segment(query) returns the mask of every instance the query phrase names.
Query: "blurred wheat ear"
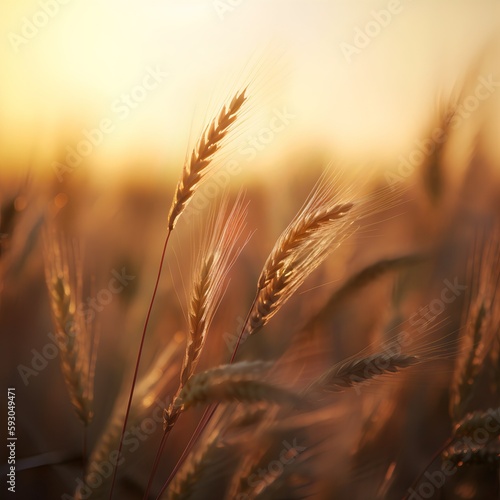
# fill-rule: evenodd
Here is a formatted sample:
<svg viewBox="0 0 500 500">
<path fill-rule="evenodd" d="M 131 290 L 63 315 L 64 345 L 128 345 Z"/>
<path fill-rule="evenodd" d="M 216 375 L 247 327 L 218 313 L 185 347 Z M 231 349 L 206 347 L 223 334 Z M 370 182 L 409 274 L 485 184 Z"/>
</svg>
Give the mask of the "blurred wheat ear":
<svg viewBox="0 0 500 500">
<path fill-rule="evenodd" d="M 462 344 L 457 360 L 451 388 L 450 403 L 450 415 L 456 424 L 463 416 L 474 395 L 474 388 L 486 360 L 490 354 L 494 354 L 494 347 L 498 339 L 500 319 L 500 310 L 498 292 L 498 285 L 500 281 L 500 226 L 496 225 L 489 234 L 477 239 L 474 252 L 470 260 L 469 304 L 464 317 L 464 331 L 462 335 Z"/>
<path fill-rule="evenodd" d="M 333 392 L 341 391 L 380 376 L 390 374 L 394 374 L 405 368 L 413 365 L 419 362 L 418 358 L 414 356 L 396 353 L 381 352 L 366 357 L 349 359 L 334 366 L 328 370 L 317 380 L 310 386 L 309 391 L 321 389 L 321 390 Z"/>
<path fill-rule="evenodd" d="M 137 425 L 154 405 L 163 406 L 161 399 L 167 386 L 178 372 L 178 364 L 175 359 L 179 351 L 180 344 L 174 338 L 166 347 L 138 382 L 130 411 L 129 426 Z M 97 488 L 93 488 L 90 497 L 79 488 L 75 491 L 75 500 L 81 500 L 91 498 L 102 498 L 109 494 L 111 476 L 104 477 L 100 471 L 103 464 L 108 464 L 110 455 L 118 448 L 123 420 L 126 411 L 128 391 L 123 389 L 117 400 L 105 427 L 99 437 L 90 456 L 89 464 L 85 472 L 84 483 L 88 485 L 93 475 L 103 479 Z"/>
<path fill-rule="evenodd" d="M 270 367 L 269 363 L 257 361 L 259 362 L 243 362 L 221 366 L 193 376 L 180 392 L 173 404 L 173 409 L 186 409 L 197 404 L 208 403 L 233 402 L 237 401 L 249 403 L 259 401 L 265 401 L 279 403 L 295 403 L 299 401 L 298 397 L 292 393 L 271 383 L 259 380 L 259 375 Z"/>
<path fill-rule="evenodd" d="M 90 423 L 93 417 L 93 409 L 94 377 L 98 338 L 92 327 L 92 323 L 87 322 L 85 316 L 76 310 L 82 301 L 83 277 L 83 265 L 81 251 L 81 246 L 77 241 L 70 242 L 53 231 L 46 230 L 44 237 L 45 245 L 44 250 L 46 283 L 49 294 L 51 308 L 57 343 L 60 351 L 61 368 L 72 405 L 82 423 L 86 426 Z"/>
</svg>

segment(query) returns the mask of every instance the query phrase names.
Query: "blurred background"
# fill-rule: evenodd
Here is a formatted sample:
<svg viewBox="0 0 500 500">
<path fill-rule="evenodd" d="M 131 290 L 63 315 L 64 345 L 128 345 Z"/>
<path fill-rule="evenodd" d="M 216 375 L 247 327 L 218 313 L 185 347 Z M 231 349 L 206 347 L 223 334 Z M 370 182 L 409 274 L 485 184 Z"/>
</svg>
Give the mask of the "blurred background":
<svg viewBox="0 0 500 500">
<path fill-rule="evenodd" d="M 244 172 L 261 174 L 272 163 L 274 172 L 283 168 L 276 160 L 287 152 L 294 155 L 309 148 L 326 156 L 387 165 L 397 161 L 398 153 L 410 150 L 440 109 L 447 107 L 476 77 L 498 71 L 498 4 L 494 1 L 469 2 L 465 1 L 365 1 L 361 2 L 333 1 L 301 2 L 227 1 L 185 2 L 168 0 L 146 2 L 58 2 L 54 4 L 23 1 L 2 8 L 0 52 L 4 77 L 0 88 L 2 172 L 16 171 L 28 164 L 50 176 L 52 163 L 84 138 L 82 131 L 97 128 L 102 119 L 109 118 L 115 128 L 80 164 L 95 173 L 101 181 L 116 183 L 116 174 L 162 179 L 176 174 L 185 154 L 192 124 L 203 115 L 211 100 L 217 107 L 235 82 L 243 85 L 245 75 L 259 76 L 254 106 L 264 123 L 272 109 L 286 107 L 294 120 Z M 152 67 L 161 71 L 151 90 L 136 90 L 128 105 L 121 98 L 141 83 Z M 498 94 L 482 106 L 492 110 L 487 119 L 493 130 L 498 132 Z M 236 146 L 241 150 L 253 130 L 246 130 Z M 474 122 L 483 117 L 483 109 L 474 115 Z M 256 123 L 257 130 L 266 125 Z"/>
<path fill-rule="evenodd" d="M 53 330 L 43 266 L 52 249 L 42 239 L 47 225 L 84 243 L 85 298 L 106 286 L 113 272 L 125 268 L 131 283 L 95 316 L 101 332 L 96 377 L 96 418 L 89 431 L 89 444 L 96 442 L 123 384 L 130 381 L 130 370 L 154 282 L 172 196 L 183 165 L 208 121 L 241 89 L 248 85 L 248 106 L 217 159 L 217 173 L 202 184 L 172 237 L 144 357 L 144 369 L 173 337 L 183 343 L 189 277 L 206 211 L 218 197 L 244 189 L 249 203 L 248 230 L 257 230 L 234 268 L 229 291 L 213 325 L 221 333 L 209 342 L 203 368 L 227 361 L 231 343 L 253 297 L 256 280 L 273 243 L 300 207 L 327 164 L 340 175 L 338 180 L 361 194 L 374 193 L 377 210 L 309 281 L 265 333 L 242 346 L 241 357 L 281 357 L 299 323 L 315 331 L 313 351 L 324 365 L 350 356 L 395 330 L 439 295 L 445 279 L 467 281 L 467 266 L 479 227 L 486 233 L 498 215 L 500 148 L 500 4 L 493 0 L 267 1 L 263 0 L 147 1 L 22 0 L 2 4 L 0 19 L 0 326 L 3 346 L 0 372 L 7 385 L 18 387 L 18 456 L 24 459 L 18 477 L 21 498 L 55 498 L 73 491 L 81 457 L 81 429 L 69 403 L 56 359 L 24 385 L 18 366 L 31 366 L 34 351 L 41 352 Z M 368 391 L 367 400 L 352 398 L 348 411 L 333 413 L 344 425 L 352 419 L 353 435 L 336 437 L 335 450 L 350 453 L 367 414 L 385 398 L 395 404 L 382 418 L 396 418 L 378 437 L 390 451 L 381 457 L 376 443 L 342 480 L 323 481 L 321 498 L 366 498 L 376 489 L 380 498 L 400 498 L 448 435 L 447 397 L 458 334 L 469 295 L 465 293 L 431 324 L 432 334 L 415 344 L 419 350 L 446 337 L 445 356 L 414 379 Z M 323 309 L 332 293 L 357 272 L 376 261 L 408 255 L 426 256 L 425 263 L 371 285 L 340 310 Z M 151 441 L 143 446 L 148 459 L 123 472 L 122 498 L 139 498 L 156 448 Z M 446 498 L 491 498 L 497 483 L 488 476 L 482 491 L 476 482 L 452 484 Z M 178 456 L 199 416 L 196 411 L 170 443 Z M 168 471 L 176 462 L 170 454 L 161 464 Z M 163 396 L 175 391 L 177 380 L 174 376 Z M 319 310 L 321 321 L 308 322 Z M 405 441 L 396 432 L 407 430 Z"/>
</svg>

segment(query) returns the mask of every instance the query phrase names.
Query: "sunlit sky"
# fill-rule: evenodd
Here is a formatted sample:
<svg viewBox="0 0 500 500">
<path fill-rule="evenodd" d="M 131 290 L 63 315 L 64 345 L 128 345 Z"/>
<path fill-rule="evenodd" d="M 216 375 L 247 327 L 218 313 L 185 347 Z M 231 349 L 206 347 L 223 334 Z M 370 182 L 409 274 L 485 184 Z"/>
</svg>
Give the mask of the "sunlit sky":
<svg viewBox="0 0 500 500">
<path fill-rule="evenodd" d="M 468 67 L 487 75 L 496 70 L 500 82 L 498 51 L 499 39 L 494 37 L 500 26 L 500 5 L 497 1 L 349 0 L 312 1 L 226 0 L 215 1 L 133 0 L 69 0 L 62 4 L 57 0 L 21 1 L 2 4 L 0 53 L 2 69 L 0 88 L 0 169 L 28 162 L 46 166 L 58 158 L 57 153 L 85 138 L 84 131 L 98 127 L 104 119 L 108 131 L 89 157 L 93 165 L 110 172 L 126 167 L 130 158 L 149 158 L 142 171 L 157 175 L 165 165 L 182 159 L 207 110 L 214 109 L 247 77 L 256 77 L 252 110 L 256 117 L 237 139 L 245 143 L 279 111 L 294 115 L 259 158 L 263 161 L 288 150 L 316 146 L 355 160 L 394 159 L 400 150 L 408 149 L 441 108 L 465 84 Z M 486 45 L 494 55 L 483 64 L 477 63 L 477 56 Z M 493 95 L 486 104 L 498 114 L 499 95 Z M 474 90 L 475 81 L 467 83 Z"/>
</svg>

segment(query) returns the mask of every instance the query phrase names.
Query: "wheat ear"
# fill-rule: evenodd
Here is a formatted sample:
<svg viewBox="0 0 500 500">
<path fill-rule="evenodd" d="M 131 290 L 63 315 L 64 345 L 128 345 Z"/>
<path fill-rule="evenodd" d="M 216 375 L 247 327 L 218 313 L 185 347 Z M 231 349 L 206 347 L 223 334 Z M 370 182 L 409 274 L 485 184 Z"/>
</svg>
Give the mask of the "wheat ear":
<svg viewBox="0 0 500 500">
<path fill-rule="evenodd" d="M 77 313 L 77 308 L 81 301 L 83 283 L 82 278 L 82 263 L 78 243 L 72 245 L 61 236 L 47 230 L 45 234 L 45 273 L 57 343 L 60 351 L 61 367 L 72 405 L 82 423 L 86 426 L 91 422 L 93 415 L 92 407 L 96 350 L 97 337 L 93 335 L 88 323 L 84 321 L 84 316 Z"/>
<path fill-rule="evenodd" d="M 219 444 L 217 432 L 212 432 L 208 439 L 204 442 L 196 452 L 190 454 L 189 458 L 176 475 L 166 491 L 160 498 L 163 500 L 179 500 L 192 498 L 199 489 L 199 484 L 202 477 L 209 472 L 212 467 L 212 463 L 217 460 L 221 445 Z"/>
<path fill-rule="evenodd" d="M 216 403 L 241 401 L 250 402 L 265 401 L 279 403 L 295 403 L 299 400 L 296 395 L 278 386 L 258 379 L 258 372 L 269 367 L 268 363 L 252 363 L 242 362 L 222 366 L 194 375 L 183 388 L 173 403 L 172 410 L 175 411 L 187 409 L 192 406 L 203 403 Z"/>
<path fill-rule="evenodd" d="M 490 348 L 494 343 L 500 316 L 499 312 L 498 289 L 500 282 L 500 228 L 496 227 L 492 233 L 482 238 L 482 242 L 476 242 L 475 250 L 471 260 L 472 290 L 469 306 L 465 315 L 465 327 L 462 339 L 462 348 L 456 364 L 455 374 L 453 379 L 450 398 L 450 414 L 454 422 L 458 421 L 463 415 L 467 406 L 472 398 L 473 388 Z M 480 243 L 482 249 L 478 249 Z"/>
<path fill-rule="evenodd" d="M 500 420 L 500 408 L 490 408 L 485 411 L 475 411 L 468 414 L 456 425 L 453 434 L 454 438 L 459 438 L 470 435 L 476 430 L 480 428 L 487 429 L 488 433 L 491 438 L 500 436 L 500 427 L 496 426 L 492 427 L 490 424 L 492 420 L 495 422 Z"/>
<path fill-rule="evenodd" d="M 457 449 L 453 446 L 450 447 L 442 453 L 442 459 L 450 462 L 460 467 L 467 465 L 495 465 L 495 469 L 500 462 L 500 448 L 497 442 L 490 445 L 480 445 L 473 447 L 465 446 Z"/>
<path fill-rule="evenodd" d="M 356 218 L 351 200 L 340 201 L 334 194 L 333 186 L 328 178 L 323 177 L 313 191 L 305 205 L 278 239 L 265 263 L 258 281 L 256 297 L 249 315 L 246 334 L 253 334 L 263 327 L 278 311 L 304 281 L 310 273 L 320 265 L 332 251 L 336 249 L 347 235 L 349 229 Z"/>
<path fill-rule="evenodd" d="M 245 227 L 245 220 L 247 211 L 239 197 L 229 213 L 224 202 L 218 209 L 213 222 L 208 224 L 204 242 L 201 246 L 192 289 L 189 310 L 189 336 L 183 365 L 180 377 L 180 389 L 186 384 L 196 368 L 213 318 L 222 298 L 227 280 L 227 275 L 246 242 L 240 241 Z"/>
<path fill-rule="evenodd" d="M 476 379 L 481 369 L 483 359 L 485 355 L 485 348 L 484 341 L 486 326 L 486 317 L 487 313 L 483 302 L 474 307 L 471 314 L 471 318 L 467 324 L 463 339 L 463 355 L 458 361 L 457 366 L 457 370 L 452 387 L 450 402 L 450 413 L 455 422 L 462 416 L 467 405 L 472 395 L 472 390 Z"/>
<path fill-rule="evenodd" d="M 396 354 L 383 352 L 360 358 L 356 358 L 337 364 L 328 370 L 310 386 L 309 390 L 320 389 L 333 392 L 337 392 L 367 381 L 379 376 L 397 372 L 403 369 L 415 364 L 419 361 L 417 357 L 403 354 Z"/>
<path fill-rule="evenodd" d="M 226 137 L 231 127 L 236 120 L 240 112 L 243 105 L 247 99 L 246 94 L 246 88 L 244 90 L 236 94 L 228 106 L 224 106 L 217 117 L 207 126 L 201 138 L 192 153 L 189 161 L 184 166 L 181 179 L 178 182 L 168 218 L 168 226 L 170 230 L 173 230 L 177 220 L 193 196 L 197 186 L 210 169 L 214 154 L 221 148 L 223 139 Z"/>
</svg>

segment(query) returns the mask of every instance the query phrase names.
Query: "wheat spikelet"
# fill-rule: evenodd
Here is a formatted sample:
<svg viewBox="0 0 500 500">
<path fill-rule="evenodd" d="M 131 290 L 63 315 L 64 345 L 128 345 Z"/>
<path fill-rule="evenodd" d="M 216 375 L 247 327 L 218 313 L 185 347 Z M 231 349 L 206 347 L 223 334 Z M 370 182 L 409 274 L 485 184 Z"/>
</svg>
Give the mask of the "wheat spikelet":
<svg viewBox="0 0 500 500">
<path fill-rule="evenodd" d="M 395 373 L 403 369 L 415 364 L 419 361 L 417 357 L 403 354 L 398 354 L 382 352 L 378 353 L 362 358 L 355 358 L 338 364 L 327 371 L 312 385 L 310 389 L 315 389 L 320 388 L 324 390 L 335 392 L 345 389 L 372 379 L 379 376 L 391 373 Z"/>
<path fill-rule="evenodd" d="M 184 165 L 182 176 L 177 185 L 174 197 L 168 217 L 168 226 L 170 230 L 173 230 L 177 220 L 193 196 L 197 186 L 207 174 L 211 167 L 214 155 L 221 147 L 221 143 L 228 133 L 232 125 L 236 120 L 241 109 L 247 98 L 245 94 L 246 88 L 244 90 L 236 94 L 228 106 L 224 106 L 217 117 L 207 126 L 199 142 L 196 147 L 192 152 L 189 162 Z"/>
<path fill-rule="evenodd" d="M 107 495 L 111 480 L 111 476 L 103 477 L 101 472 L 102 464 L 108 464 L 111 454 L 118 449 L 127 402 L 128 391 L 124 390 L 116 401 L 113 411 L 90 456 L 84 479 L 84 484 L 96 484 L 92 480 L 94 475 L 101 478 L 98 486 L 91 489 L 92 493 L 90 497 L 79 488 L 75 493 L 75 500 L 81 500 L 89 498 L 103 498 Z M 159 399 L 166 386 L 178 372 L 178 365 L 172 362 L 179 349 L 179 344 L 174 338 L 138 382 L 130 411 L 129 426 L 134 426 L 139 424 L 141 420 L 155 404 L 161 407 L 165 404 Z"/>
<path fill-rule="evenodd" d="M 184 410 L 192 406 L 203 403 L 213 403 L 241 401 L 248 402 L 266 401 L 278 403 L 293 403 L 298 401 L 297 397 L 290 392 L 273 384 L 261 381 L 256 378 L 256 372 L 257 364 L 243 362 L 229 365 L 225 365 L 194 375 L 181 390 L 173 404 L 173 411 Z M 262 367 L 268 365 L 264 363 Z"/>
<path fill-rule="evenodd" d="M 264 326 L 278 311 L 304 281 L 310 273 L 320 265 L 332 251 L 336 249 L 347 235 L 349 229 L 356 218 L 353 209 L 353 203 L 349 201 L 340 202 L 334 194 L 333 187 L 328 178 L 323 177 L 313 191 L 305 205 L 278 239 L 265 263 L 259 278 L 255 302 L 250 313 L 247 328 L 247 334 L 253 334 Z"/>
<path fill-rule="evenodd" d="M 72 405 L 83 424 L 88 425 L 92 419 L 94 413 L 92 408 L 97 337 L 93 336 L 90 328 L 83 315 L 77 313 L 77 307 L 81 303 L 82 285 L 82 264 L 77 244 L 72 246 L 61 237 L 47 231 L 45 235 L 45 273 L 57 343 L 60 351 L 61 367 Z"/>
</svg>

